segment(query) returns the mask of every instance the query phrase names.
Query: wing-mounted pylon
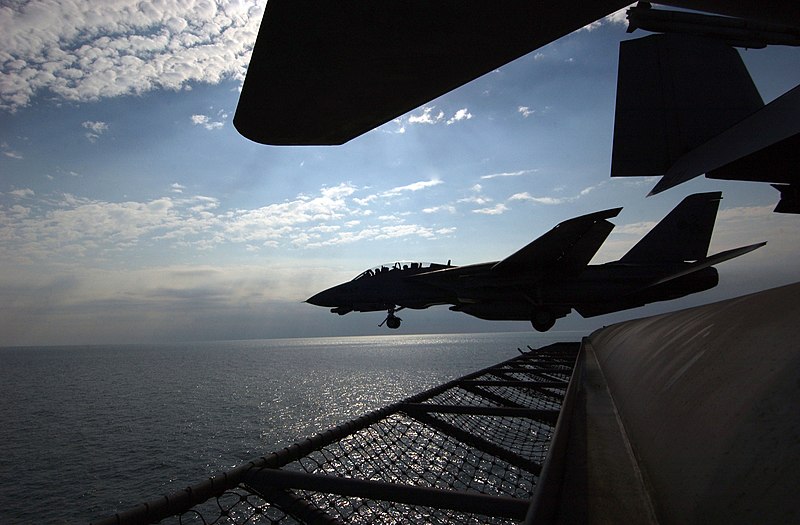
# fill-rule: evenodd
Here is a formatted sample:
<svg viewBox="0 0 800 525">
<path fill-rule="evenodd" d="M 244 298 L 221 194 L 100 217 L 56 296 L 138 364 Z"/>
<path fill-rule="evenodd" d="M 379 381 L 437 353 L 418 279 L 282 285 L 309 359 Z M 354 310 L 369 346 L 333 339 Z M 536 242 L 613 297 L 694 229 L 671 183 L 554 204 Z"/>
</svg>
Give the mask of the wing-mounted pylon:
<svg viewBox="0 0 800 525">
<path fill-rule="evenodd" d="M 496 263 L 492 268 L 492 272 L 523 272 L 538 273 L 542 275 L 577 275 L 585 268 L 615 226 L 606 219 L 616 217 L 623 208 L 615 208 L 581 216 L 562 222 L 546 233 L 511 255 Z"/>
</svg>

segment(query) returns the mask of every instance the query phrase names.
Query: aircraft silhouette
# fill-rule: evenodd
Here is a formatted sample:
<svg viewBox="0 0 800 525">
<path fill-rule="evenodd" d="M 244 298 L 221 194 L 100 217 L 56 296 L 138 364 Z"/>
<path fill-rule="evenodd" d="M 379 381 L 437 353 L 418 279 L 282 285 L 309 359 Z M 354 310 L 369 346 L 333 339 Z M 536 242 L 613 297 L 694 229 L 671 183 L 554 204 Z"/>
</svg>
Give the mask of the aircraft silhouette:
<svg viewBox="0 0 800 525">
<path fill-rule="evenodd" d="M 405 308 L 423 309 L 431 306 L 449 304 L 451 310 L 488 320 L 527 320 L 537 331 L 546 331 L 574 308 L 582 317 L 590 317 L 677 298 L 712 288 L 718 284 L 718 274 L 713 265 L 752 251 L 766 244 L 762 242 L 706 256 L 722 192 L 708 192 L 688 196 L 618 261 L 595 265 L 588 264 L 615 226 L 606 219 L 617 216 L 621 208 L 596 212 L 565 221 L 503 260 L 462 266 L 431 263 L 396 263 L 367 270 L 350 281 L 325 290 L 305 301 L 316 306 L 332 307 L 331 312 L 341 315 L 354 311 L 363 312 L 387 310 L 387 317 L 382 323 L 393 329 L 399 328 L 402 320 L 394 314 Z"/>
</svg>

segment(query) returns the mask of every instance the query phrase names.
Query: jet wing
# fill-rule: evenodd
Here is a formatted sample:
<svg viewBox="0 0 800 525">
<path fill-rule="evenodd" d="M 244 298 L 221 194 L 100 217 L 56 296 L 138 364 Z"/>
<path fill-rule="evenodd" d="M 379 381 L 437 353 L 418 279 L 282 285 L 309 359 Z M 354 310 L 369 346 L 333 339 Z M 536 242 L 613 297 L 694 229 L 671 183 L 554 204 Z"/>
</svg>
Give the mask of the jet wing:
<svg viewBox="0 0 800 525">
<path fill-rule="evenodd" d="M 561 0 L 505 0 L 501 3 L 484 0 L 354 0 L 344 2 L 327 0 L 268 0 L 234 119 L 235 128 L 244 136 L 259 143 L 275 145 L 342 144 L 437 97 L 629 4 L 631 0 L 599 0 L 565 3 Z"/>
<path fill-rule="evenodd" d="M 607 219 L 617 216 L 622 208 L 615 208 L 570 219 L 559 224 L 549 231 L 513 254 L 498 262 L 490 269 L 494 272 L 534 272 L 543 274 L 576 275 L 588 264 L 614 227 Z"/>
</svg>

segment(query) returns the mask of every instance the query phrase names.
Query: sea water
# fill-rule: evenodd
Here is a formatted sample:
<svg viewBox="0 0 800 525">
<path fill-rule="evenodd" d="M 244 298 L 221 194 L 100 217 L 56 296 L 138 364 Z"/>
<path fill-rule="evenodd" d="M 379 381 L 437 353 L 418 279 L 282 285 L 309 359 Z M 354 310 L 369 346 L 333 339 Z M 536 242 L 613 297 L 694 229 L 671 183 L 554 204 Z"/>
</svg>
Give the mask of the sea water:
<svg viewBox="0 0 800 525">
<path fill-rule="evenodd" d="M 540 347 L 558 341 L 578 341 L 583 334 L 521 332 L 496 334 L 401 335 L 139 345 L 0 348 L 0 523 L 85 523 L 197 483 L 213 475 L 425 389 L 518 355 L 517 348 Z"/>
</svg>

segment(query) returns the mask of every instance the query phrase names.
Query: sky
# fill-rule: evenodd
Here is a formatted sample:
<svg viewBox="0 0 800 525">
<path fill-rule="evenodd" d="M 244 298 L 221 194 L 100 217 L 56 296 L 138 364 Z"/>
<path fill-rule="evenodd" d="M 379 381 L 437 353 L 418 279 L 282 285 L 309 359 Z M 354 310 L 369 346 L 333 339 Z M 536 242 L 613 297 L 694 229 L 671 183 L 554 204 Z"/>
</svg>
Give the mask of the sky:
<svg viewBox="0 0 800 525">
<path fill-rule="evenodd" d="M 555 330 L 589 330 L 617 321 L 709 302 L 800 281 L 798 216 L 772 213 L 779 194 L 767 184 L 713 181 L 701 177 L 656 196 L 645 198 L 656 178 L 610 179 L 618 42 L 648 33 L 625 34 L 624 12 L 596 22 L 338 147 L 275 147 L 256 144 L 238 134 L 231 122 L 264 9 L 265 1 L 162 0 L 158 2 L 62 0 L 0 2 L 0 346 L 123 343 L 382 334 L 382 312 L 338 316 L 302 301 L 383 262 L 410 260 L 465 264 L 502 259 L 565 219 L 622 205 L 615 229 L 592 263 L 616 260 L 686 195 L 704 190 L 724 192 L 710 252 L 767 240 L 767 247 L 719 266 L 720 286 L 687 298 L 587 320 L 575 313 L 557 322 Z M 740 51 L 763 98 L 768 102 L 800 82 L 799 49 L 772 48 Z M 487 322 L 441 308 L 403 312 L 400 333 L 526 331 L 526 322 Z"/>
</svg>

